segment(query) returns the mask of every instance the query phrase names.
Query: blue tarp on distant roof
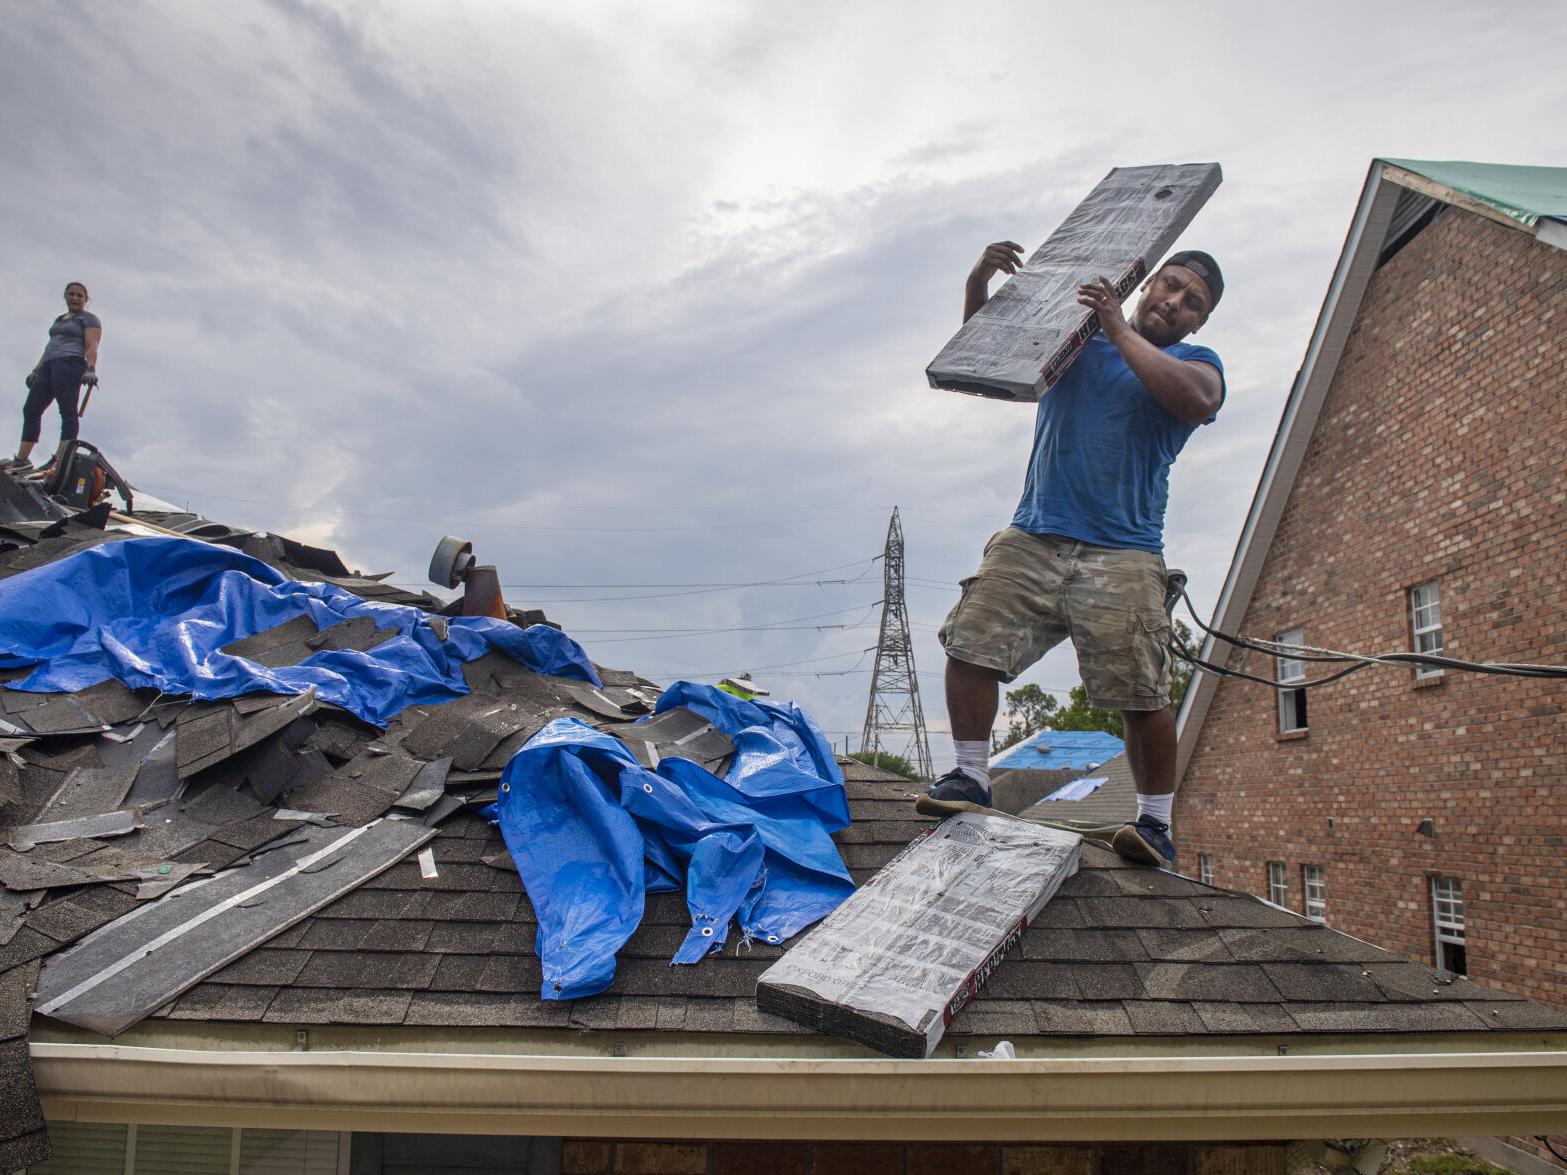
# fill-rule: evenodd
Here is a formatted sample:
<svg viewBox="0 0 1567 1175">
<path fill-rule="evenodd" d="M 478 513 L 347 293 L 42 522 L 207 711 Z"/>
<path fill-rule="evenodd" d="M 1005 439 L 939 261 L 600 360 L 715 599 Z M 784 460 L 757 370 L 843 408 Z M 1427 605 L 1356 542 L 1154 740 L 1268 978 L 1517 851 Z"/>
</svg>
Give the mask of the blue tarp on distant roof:
<svg viewBox="0 0 1567 1175">
<path fill-rule="evenodd" d="M 228 548 L 180 537 L 117 540 L 0 581 L 0 667 L 40 666 L 11 689 L 68 693 L 115 677 L 128 686 L 215 700 L 255 692 L 299 694 L 313 687 L 318 697 L 381 727 L 407 705 L 447 701 L 469 693 L 460 665 L 496 648 L 533 671 L 601 684 L 586 654 L 572 639 L 546 625 L 523 628 L 489 617 L 437 618 L 415 607 L 367 601 L 334 584 L 293 582 L 265 563 Z M 367 651 L 325 650 L 292 667 L 270 668 L 220 651 L 226 645 L 306 613 L 323 629 L 352 617 L 365 616 L 398 634 Z"/>
<path fill-rule="evenodd" d="M 834 910 L 855 887 L 829 834 L 850 822 L 843 780 L 827 741 L 798 707 L 743 700 L 710 686 L 681 681 L 662 694 L 655 712 L 682 705 L 705 717 L 735 742 L 736 754 L 725 780 L 688 760 L 665 756 L 653 772 L 641 766 L 621 741 L 573 719 L 557 719 L 534 736 L 508 763 L 498 799 L 492 808 L 538 917 L 536 948 L 542 964 L 542 998 L 573 999 L 602 992 L 614 980 L 615 956 L 641 922 L 646 892 L 684 890 L 693 925 L 672 961 L 691 964 L 722 948 L 735 918 L 747 937 L 778 944 Z"/>
<path fill-rule="evenodd" d="M 1047 730 L 1038 733 L 1007 749 L 990 760 L 991 770 L 1084 770 L 1108 760 L 1124 750 L 1123 740 L 1101 731 L 1056 731 Z"/>
</svg>

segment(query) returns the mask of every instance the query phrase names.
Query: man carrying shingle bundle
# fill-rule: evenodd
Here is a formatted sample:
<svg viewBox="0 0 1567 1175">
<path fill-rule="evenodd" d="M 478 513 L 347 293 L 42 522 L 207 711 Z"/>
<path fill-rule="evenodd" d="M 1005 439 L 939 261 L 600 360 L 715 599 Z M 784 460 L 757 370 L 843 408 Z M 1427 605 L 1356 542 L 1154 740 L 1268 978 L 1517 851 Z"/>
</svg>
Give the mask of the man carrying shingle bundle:
<svg viewBox="0 0 1567 1175">
<path fill-rule="evenodd" d="M 992 537 L 939 634 L 947 655 L 944 687 L 958 765 L 928 789 L 933 799 L 991 805 L 987 760 L 1001 682 L 1010 682 L 1064 639 L 1072 639 L 1090 704 L 1123 714 L 1127 754 L 1137 788 L 1138 817 L 1118 831 L 1112 843 L 1120 856 L 1169 868 L 1177 857 L 1170 829 L 1176 754 L 1162 534 L 1170 466 L 1198 425 L 1212 422 L 1226 395 L 1222 362 L 1209 348 L 1180 341 L 1203 326 L 1224 290 L 1220 268 L 1206 252 L 1177 253 L 1149 278 L 1130 321 L 1105 277 L 1078 288 L 1078 302 L 1096 312 L 1100 328 L 1059 382 L 1038 400 L 1034 443 L 1021 500 L 1010 527 Z M 1009 241 L 988 246 L 966 280 L 964 321 L 986 304 L 993 275 L 1017 272 L 1023 249 Z"/>
</svg>

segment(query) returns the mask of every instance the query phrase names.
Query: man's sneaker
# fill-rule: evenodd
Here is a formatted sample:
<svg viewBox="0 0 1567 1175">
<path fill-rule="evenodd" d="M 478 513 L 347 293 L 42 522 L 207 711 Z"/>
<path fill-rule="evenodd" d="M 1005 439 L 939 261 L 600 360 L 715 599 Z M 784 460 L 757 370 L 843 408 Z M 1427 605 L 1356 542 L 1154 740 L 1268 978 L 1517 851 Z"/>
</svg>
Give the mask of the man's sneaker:
<svg viewBox="0 0 1567 1175">
<path fill-rule="evenodd" d="M 931 798 L 946 802 L 968 802 L 984 807 L 992 807 L 992 794 L 988 785 L 980 782 L 961 769 L 955 768 L 929 786 L 927 793 Z"/>
<path fill-rule="evenodd" d="M 0 471 L 18 475 L 28 472 L 34 467 L 29 459 L 21 458 L 11 458 L 0 462 Z"/>
<path fill-rule="evenodd" d="M 1176 860 L 1176 850 L 1169 832 L 1170 826 L 1149 815 L 1142 815 L 1134 822 L 1129 822 L 1117 831 L 1112 841 L 1112 847 L 1122 858 L 1139 863 L 1165 868 L 1173 868 Z"/>
</svg>

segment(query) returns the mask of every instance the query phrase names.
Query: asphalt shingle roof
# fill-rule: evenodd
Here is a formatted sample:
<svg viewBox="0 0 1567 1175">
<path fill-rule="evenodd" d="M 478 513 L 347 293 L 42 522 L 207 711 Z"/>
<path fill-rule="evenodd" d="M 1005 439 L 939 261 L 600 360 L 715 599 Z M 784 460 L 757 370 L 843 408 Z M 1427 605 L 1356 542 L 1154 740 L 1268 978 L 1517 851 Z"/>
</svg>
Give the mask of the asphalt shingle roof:
<svg viewBox="0 0 1567 1175">
<path fill-rule="evenodd" d="M 800 1025 L 756 1010 L 755 980 L 786 947 L 737 940 L 693 967 L 668 963 L 691 924 L 683 894 L 649 894 L 642 924 L 621 953 L 614 985 L 602 996 L 565 1003 L 540 1000 L 533 910 L 498 833 L 479 816 L 510 756 L 543 724 L 564 713 L 608 729 L 646 713 L 660 688 L 628 671 L 604 670 L 602 697 L 494 654 L 464 666 L 472 696 L 404 710 L 384 733 L 311 699 L 258 695 L 213 703 L 161 697 L 111 682 L 69 695 L 39 695 L 2 688 L 25 671 L 0 671 L 0 836 L 18 841 L 17 826 L 140 803 L 145 827 L 114 837 L 41 841 L 23 853 L 0 847 L 0 1063 L 8 1136 L 0 1133 L 0 1165 L 21 1166 L 42 1133 L 26 1065 L 26 1039 L 39 962 L 182 880 L 191 869 L 224 870 L 312 822 L 359 826 L 385 814 L 411 787 L 441 791 L 441 799 L 404 815 L 433 828 L 436 876 L 427 878 L 410 855 L 166 1002 L 150 1020 L 312 1025 L 547 1028 L 698 1034 L 809 1035 Z M 1175 874 L 1132 867 L 1101 847 L 1087 846 L 1082 865 L 947 1033 L 955 1037 L 1302 1034 L 1567 1029 L 1567 1016 L 1405 960 L 1249 896 L 1213 888 Z M 853 821 L 834 837 L 854 878 L 863 883 L 932 822 L 914 813 L 915 785 L 854 761 L 842 762 Z M 441 602 L 347 571 L 331 552 L 168 514 L 159 523 L 236 546 L 299 578 L 325 578 L 369 597 L 437 609 Z M 0 579 L 123 535 L 68 518 L 37 526 L 0 520 Z M 325 648 L 369 648 L 378 635 L 353 621 L 319 633 L 293 622 L 240 641 L 242 652 L 281 666 Z M 1124 758 L 1098 768 L 1113 780 L 1087 801 L 1051 804 L 1047 818 L 1084 819 L 1089 805 L 1123 803 Z M 721 775 L 732 746 L 719 734 L 693 741 L 677 721 L 668 735 Z"/>
<path fill-rule="evenodd" d="M 1019 806 L 1016 810 L 1025 819 L 1047 822 L 1073 822 L 1079 824 L 1105 825 L 1135 819 L 1137 813 L 1135 784 L 1126 755 L 1122 753 L 1089 771 L 1072 771 L 1055 786 L 1061 786 L 1084 777 L 1102 777 L 1107 781 L 1088 796 L 1078 800 L 1044 801 L 1042 797 L 1049 794 L 1049 789 L 1030 787 L 1034 794 L 1033 801 Z M 1002 777 L 1000 787 L 1009 784 L 1009 777 Z"/>
</svg>

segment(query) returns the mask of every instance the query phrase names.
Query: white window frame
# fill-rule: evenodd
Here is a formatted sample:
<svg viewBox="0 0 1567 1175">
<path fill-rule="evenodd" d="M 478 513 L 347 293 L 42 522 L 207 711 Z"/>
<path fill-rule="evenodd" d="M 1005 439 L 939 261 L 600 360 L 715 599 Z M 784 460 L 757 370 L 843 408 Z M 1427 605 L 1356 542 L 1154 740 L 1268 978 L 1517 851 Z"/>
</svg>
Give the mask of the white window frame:
<svg viewBox="0 0 1567 1175">
<path fill-rule="evenodd" d="M 1460 974 L 1467 973 L 1467 950 L 1463 901 L 1462 880 L 1454 877 L 1432 876 L 1430 880 L 1433 917 L 1435 960 L 1439 967 Z M 1457 947 L 1465 952 L 1465 960 L 1462 969 L 1448 966 L 1450 952 L 1443 947 Z"/>
<path fill-rule="evenodd" d="M 1302 866 L 1303 907 L 1302 911 L 1307 918 L 1317 922 L 1326 923 L 1325 873 L 1322 865 L 1306 864 Z"/>
<path fill-rule="evenodd" d="M 1278 907 L 1288 908 L 1288 901 L 1287 870 L 1285 863 L 1281 861 L 1269 861 L 1267 865 L 1269 901 Z"/>
<path fill-rule="evenodd" d="M 1278 732 L 1287 734 L 1308 730 L 1308 722 L 1304 704 L 1305 692 L 1300 689 L 1279 688 L 1277 692 L 1278 704 Z M 1276 656 L 1276 680 L 1286 686 L 1291 682 L 1306 682 L 1306 663 L 1302 660 L 1280 654 Z M 1280 633 L 1274 638 L 1279 644 L 1298 645 L 1304 644 L 1304 630 L 1300 626 Z"/>
<path fill-rule="evenodd" d="M 1440 596 L 1438 581 L 1432 580 L 1409 589 L 1408 594 L 1411 635 L 1411 648 L 1413 652 L 1440 655 L 1444 652 L 1444 640 L 1440 612 Z M 1419 681 L 1442 677 L 1443 668 L 1416 664 L 1414 668 L 1415 679 Z"/>
<path fill-rule="evenodd" d="M 1202 884 L 1213 885 L 1213 864 L 1211 855 L 1202 852 L 1199 856 L 1199 879 Z"/>
</svg>

